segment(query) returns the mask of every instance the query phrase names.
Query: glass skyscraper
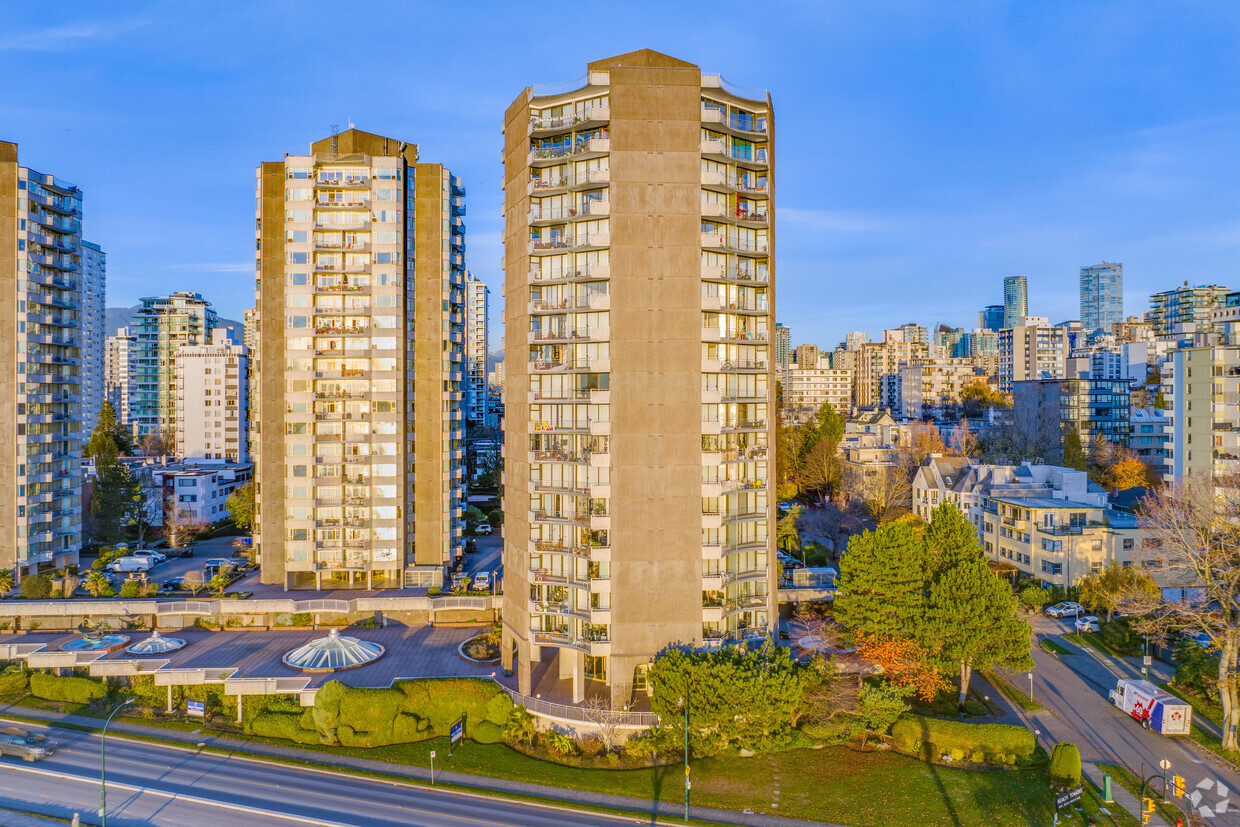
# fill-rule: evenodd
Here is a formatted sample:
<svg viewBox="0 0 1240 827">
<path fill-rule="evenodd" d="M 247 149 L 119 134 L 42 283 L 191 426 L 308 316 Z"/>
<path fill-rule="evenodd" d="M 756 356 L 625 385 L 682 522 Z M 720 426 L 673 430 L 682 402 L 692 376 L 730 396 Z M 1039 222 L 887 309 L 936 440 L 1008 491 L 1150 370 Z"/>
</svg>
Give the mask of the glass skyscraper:
<svg viewBox="0 0 1240 827">
<path fill-rule="evenodd" d="M 1028 315 L 1026 276 L 1012 276 L 1004 278 L 1004 329 L 1010 329 L 1016 326 L 1022 317 Z"/>
<path fill-rule="evenodd" d="M 1080 268 L 1080 319 L 1083 331 L 1088 335 L 1101 329 L 1109 333 L 1114 323 L 1123 321 L 1123 264 L 1103 262 L 1099 264 Z"/>
<path fill-rule="evenodd" d="M 997 332 L 1004 328 L 1005 316 L 1005 309 L 1003 305 L 989 305 L 979 312 L 978 329 Z"/>
</svg>

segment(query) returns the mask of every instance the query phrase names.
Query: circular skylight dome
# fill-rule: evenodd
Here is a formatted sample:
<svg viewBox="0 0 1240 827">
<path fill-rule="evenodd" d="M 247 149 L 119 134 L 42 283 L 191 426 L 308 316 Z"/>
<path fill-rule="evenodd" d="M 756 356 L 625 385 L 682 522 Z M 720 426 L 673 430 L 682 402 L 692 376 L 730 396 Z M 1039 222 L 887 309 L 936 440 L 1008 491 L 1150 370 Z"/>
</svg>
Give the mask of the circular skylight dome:
<svg viewBox="0 0 1240 827">
<path fill-rule="evenodd" d="M 292 668 L 310 672 L 329 672 L 360 667 L 376 660 L 384 654 L 385 648 L 380 644 L 340 635 L 337 629 L 332 629 L 325 638 L 312 641 L 286 653 L 282 659 L 284 664 Z"/>
<path fill-rule="evenodd" d="M 139 656 L 149 656 L 166 654 L 186 646 L 186 641 L 182 639 L 162 637 L 158 631 L 154 631 L 150 637 L 126 648 L 127 653 Z"/>
</svg>

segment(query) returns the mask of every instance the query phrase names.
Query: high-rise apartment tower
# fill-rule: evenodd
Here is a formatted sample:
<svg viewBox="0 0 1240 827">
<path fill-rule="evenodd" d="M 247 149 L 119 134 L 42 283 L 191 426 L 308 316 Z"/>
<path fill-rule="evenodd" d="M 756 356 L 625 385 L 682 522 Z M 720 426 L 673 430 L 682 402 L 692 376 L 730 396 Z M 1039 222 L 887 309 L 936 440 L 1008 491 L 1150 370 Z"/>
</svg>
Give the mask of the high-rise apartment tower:
<svg viewBox="0 0 1240 827">
<path fill-rule="evenodd" d="M 648 49 L 590 63 L 579 85 L 525 89 L 509 107 L 504 124 L 506 370 L 503 660 L 507 667 L 516 656 L 520 689 L 530 690 L 532 662 L 554 656 L 560 677 L 571 679 L 576 699 L 584 697 L 586 680 L 605 682 L 615 707 L 629 702 L 654 657 L 669 644 L 721 644 L 769 632 L 776 620 L 772 482 L 774 433 L 772 108 L 768 94 L 735 86 L 688 63 Z"/>
<path fill-rule="evenodd" d="M 262 164 L 257 171 L 257 351 L 251 393 L 256 433 L 250 444 L 258 472 L 256 542 L 263 581 L 290 589 L 441 587 L 446 564 L 463 552 L 463 483 L 464 232 L 461 181 L 441 165 L 418 163 L 415 144 L 351 129 L 312 144 L 309 153 Z"/>
<path fill-rule="evenodd" d="M 132 433 L 134 413 L 137 407 L 136 401 L 137 389 L 137 339 L 130 332 L 129 327 L 122 327 L 117 330 L 115 335 L 107 337 L 105 341 L 104 372 L 104 388 L 105 398 L 112 403 L 118 422 L 123 423 Z"/>
<path fill-rule="evenodd" d="M 1015 327 L 1024 316 L 1028 315 L 1027 290 L 1027 281 L 1025 276 L 1012 276 L 1004 278 L 1004 315 L 1003 328 L 1008 329 Z"/>
<path fill-rule="evenodd" d="M 133 399 L 132 420 L 136 435 L 159 434 L 169 446 L 175 441 L 176 423 L 177 356 L 181 347 L 208 343 L 218 315 L 199 293 L 179 292 L 167 296 L 144 298 L 134 323 L 133 331 L 136 341 L 135 375 L 137 386 Z"/>
<path fill-rule="evenodd" d="M 1101 330 L 1109 335 L 1113 324 L 1123 321 L 1123 264 L 1103 262 L 1099 264 L 1080 268 L 1080 319 L 1083 331 L 1087 336 Z"/>
<path fill-rule="evenodd" d="M 226 329 L 218 328 L 213 331 L 211 344 L 186 346 L 180 349 L 177 359 L 176 424 L 175 440 L 177 457 L 220 459 L 243 463 L 249 460 L 248 423 L 248 349 L 243 345 L 232 342 Z"/>
<path fill-rule="evenodd" d="M 83 240 L 81 257 L 82 271 L 82 295 L 81 308 L 82 330 L 82 356 L 80 377 L 82 397 L 83 440 L 88 440 L 97 420 L 104 397 L 104 343 L 108 333 L 105 329 L 106 255 L 99 245 Z"/>
<path fill-rule="evenodd" d="M 0 365 L 0 465 L 0 566 L 21 576 L 77 563 L 82 540 L 80 456 L 82 445 L 82 283 L 81 194 L 76 186 L 18 164 L 18 145 L 0 141 Z"/>
<path fill-rule="evenodd" d="M 466 416 L 471 422 L 486 423 L 489 397 L 487 383 L 489 300 L 489 289 L 484 282 L 467 273 L 466 281 L 465 314 L 466 341 L 465 370 Z"/>
</svg>

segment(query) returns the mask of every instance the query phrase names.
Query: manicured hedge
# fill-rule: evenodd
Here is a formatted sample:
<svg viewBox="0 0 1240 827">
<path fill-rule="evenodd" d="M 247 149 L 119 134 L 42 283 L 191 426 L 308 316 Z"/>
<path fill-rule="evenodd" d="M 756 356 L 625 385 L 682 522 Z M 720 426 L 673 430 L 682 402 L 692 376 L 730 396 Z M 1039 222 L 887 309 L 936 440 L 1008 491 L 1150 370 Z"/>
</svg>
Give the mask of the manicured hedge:
<svg viewBox="0 0 1240 827">
<path fill-rule="evenodd" d="M 71 677 L 63 677 L 37 672 L 30 674 L 30 691 L 34 696 L 48 700 L 85 704 L 106 696 L 108 687 L 102 682 L 85 678 Z"/>
<path fill-rule="evenodd" d="M 399 682 L 389 689 L 350 688 L 337 681 L 330 681 L 317 691 L 314 707 L 302 710 L 292 696 L 272 696 L 248 699 L 245 709 L 245 727 L 254 734 L 305 742 L 360 747 L 371 747 L 414 742 L 449 734 L 453 724 L 463 719 L 467 736 L 481 743 L 496 743 L 503 739 L 503 729 L 514 707 L 510 697 L 493 682 L 479 679 L 431 679 Z"/>
<path fill-rule="evenodd" d="M 997 724 L 973 724 L 905 714 L 892 728 L 892 736 L 898 749 L 928 761 L 939 760 L 942 755 L 950 754 L 955 761 L 967 756 L 973 761 L 978 753 L 987 762 L 1012 764 L 1018 760 L 1032 758 L 1036 750 L 1036 740 L 1032 732 L 1020 726 Z"/>
<path fill-rule="evenodd" d="M 29 686 L 29 672 L 18 666 L 8 666 L 0 675 L 0 697 L 17 697 L 27 694 Z"/>
<path fill-rule="evenodd" d="M 1074 744 L 1063 742 L 1055 744 L 1050 757 L 1049 774 L 1052 783 L 1065 787 L 1076 787 L 1080 782 L 1082 769 L 1079 751 Z"/>
</svg>

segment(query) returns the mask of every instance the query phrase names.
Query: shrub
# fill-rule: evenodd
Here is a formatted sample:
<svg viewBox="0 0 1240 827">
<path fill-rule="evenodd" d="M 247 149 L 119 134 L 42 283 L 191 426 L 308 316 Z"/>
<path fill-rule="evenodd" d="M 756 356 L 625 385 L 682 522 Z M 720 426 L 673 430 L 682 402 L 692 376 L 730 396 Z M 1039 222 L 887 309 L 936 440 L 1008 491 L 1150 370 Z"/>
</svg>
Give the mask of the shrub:
<svg viewBox="0 0 1240 827">
<path fill-rule="evenodd" d="M 532 743 L 533 738 L 537 731 L 534 718 L 523 706 L 513 706 L 503 729 L 503 739 L 509 743 Z"/>
<path fill-rule="evenodd" d="M 972 716 L 982 716 L 987 715 L 989 711 L 983 703 L 974 699 L 965 700 L 963 707 L 966 714 Z"/>
<path fill-rule="evenodd" d="M 1078 748 L 1074 744 L 1062 742 L 1055 745 L 1050 756 L 1049 774 L 1053 784 L 1067 788 L 1074 787 L 1080 783 L 1081 773 L 1081 760 Z"/>
<path fill-rule="evenodd" d="M 28 693 L 30 673 L 18 666 L 8 666 L 0 675 L 0 697 L 7 697 L 11 698 L 23 696 Z"/>
<path fill-rule="evenodd" d="M 484 720 L 475 725 L 472 735 L 473 740 L 480 744 L 490 744 L 499 743 L 502 739 L 502 731 L 499 725 L 489 720 Z"/>
<path fill-rule="evenodd" d="M 574 754 L 576 751 L 576 744 L 572 738 L 555 731 L 550 730 L 542 734 L 543 743 L 552 754 L 557 756 L 564 757 Z"/>
<path fill-rule="evenodd" d="M 302 715 L 283 713 L 267 713 L 255 717 L 247 726 L 248 731 L 259 736 L 285 739 L 304 744 L 320 744 L 319 734 L 313 730 L 306 730 L 300 726 Z"/>
<path fill-rule="evenodd" d="M 1194 641 L 1183 639 L 1175 645 L 1174 656 L 1177 664 L 1174 681 L 1178 685 L 1204 695 L 1212 695 L 1217 684 L 1218 668 L 1217 657 Z"/>
<path fill-rule="evenodd" d="M 951 753 L 977 750 L 987 754 L 1013 754 L 1021 758 L 1031 758 L 1034 754 L 1037 745 L 1033 733 L 1023 727 L 999 724 L 974 724 L 930 718 L 914 715 L 905 715 L 892 728 L 892 736 L 898 749 L 928 761 L 936 760 L 944 753 Z"/>
<path fill-rule="evenodd" d="M 1101 626 L 1101 639 L 1104 644 L 1116 651 L 1123 653 L 1139 653 L 1142 643 L 1140 635 L 1133 631 L 1128 620 L 1124 618 L 1116 618 L 1109 622 L 1104 622 Z"/>
<path fill-rule="evenodd" d="M 35 575 L 29 575 L 21 580 L 20 587 L 20 592 L 23 598 L 33 600 L 42 600 L 50 597 L 52 590 L 52 580 L 46 575 L 39 574 Z"/>
<path fill-rule="evenodd" d="M 442 589 L 438 587 L 431 587 L 428 591 L 428 597 L 436 597 L 442 595 Z"/>
<path fill-rule="evenodd" d="M 971 762 L 976 763 L 982 763 L 985 761 L 985 757 L 984 753 L 980 750 L 975 750 L 971 752 L 969 757 Z"/>
<path fill-rule="evenodd" d="M 30 691 L 34 696 L 48 700 L 85 704 L 107 696 L 107 687 L 103 682 L 80 677 L 63 677 L 37 672 L 30 674 Z"/>
<path fill-rule="evenodd" d="M 487 516 L 488 523 L 491 525 L 493 529 L 498 529 L 503 523 L 503 511 L 499 509 L 496 509 L 489 512 Z"/>
<path fill-rule="evenodd" d="M 140 596 L 141 588 L 141 584 L 135 580 L 126 580 L 122 585 L 120 591 L 120 595 L 122 599 L 133 599 Z"/>
<path fill-rule="evenodd" d="M 1044 589 L 1039 586 L 1035 585 L 1021 590 L 1020 597 L 1021 604 L 1030 609 L 1035 611 L 1039 610 L 1046 605 L 1049 599 L 1049 593 Z"/>
</svg>

